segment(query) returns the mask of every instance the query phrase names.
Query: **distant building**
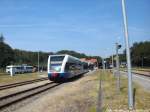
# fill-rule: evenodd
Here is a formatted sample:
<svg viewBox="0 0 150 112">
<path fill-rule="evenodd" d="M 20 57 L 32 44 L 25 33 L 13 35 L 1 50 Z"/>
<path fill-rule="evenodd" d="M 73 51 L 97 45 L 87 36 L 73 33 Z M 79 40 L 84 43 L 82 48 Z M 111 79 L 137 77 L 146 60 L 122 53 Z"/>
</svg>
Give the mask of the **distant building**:
<svg viewBox="0 0 150 112">
<path fill-rule="evenodd" d="M 98 67 L 98 60 L 94 58 L 89 59 L 87 58 L 82 58 L 79 60 L 88 62 L 89 65 L 91 65 L 91 63 L 94 67 L 94 68 Z"/>
</svg>

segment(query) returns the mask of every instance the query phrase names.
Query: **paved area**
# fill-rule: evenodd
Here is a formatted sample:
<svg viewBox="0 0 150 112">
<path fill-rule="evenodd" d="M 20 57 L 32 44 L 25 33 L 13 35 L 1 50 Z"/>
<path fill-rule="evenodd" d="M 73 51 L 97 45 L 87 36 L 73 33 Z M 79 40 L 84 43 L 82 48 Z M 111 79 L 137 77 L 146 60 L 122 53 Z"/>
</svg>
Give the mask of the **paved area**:
<svg viewBox="0 0 150 112">
<path fill-rule="evenodd" d="M 132 70 L 133 72 L 139 74 L 137 73 L 142 74 L 146 76 L 149 76 L 150 78 L 150 72 L 148 71 L 142 71 Z"/>
<path fill-rule="evenodd" d="M 132 74 L 133 81 L 137 83 L 141 86 L 146 90 L 150 92 L 150 77 L 143 76 L 133 73 Z M 125 72 L 120 71 L 121 74 L 125 76 L 127 76 L 127 73 Z"/>
</svg>

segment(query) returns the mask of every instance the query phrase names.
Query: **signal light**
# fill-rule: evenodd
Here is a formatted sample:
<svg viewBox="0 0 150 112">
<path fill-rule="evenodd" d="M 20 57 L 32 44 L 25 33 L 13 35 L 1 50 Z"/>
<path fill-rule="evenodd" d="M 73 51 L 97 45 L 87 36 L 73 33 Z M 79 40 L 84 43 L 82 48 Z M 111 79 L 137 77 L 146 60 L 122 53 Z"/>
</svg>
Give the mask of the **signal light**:
<svg viewBox="0 0 150 112">
<path fill-rule="evenodd" d="M 119 49 L 123 46 L 120 45 L 118 45 L 118 49 Z"/>
</svg>

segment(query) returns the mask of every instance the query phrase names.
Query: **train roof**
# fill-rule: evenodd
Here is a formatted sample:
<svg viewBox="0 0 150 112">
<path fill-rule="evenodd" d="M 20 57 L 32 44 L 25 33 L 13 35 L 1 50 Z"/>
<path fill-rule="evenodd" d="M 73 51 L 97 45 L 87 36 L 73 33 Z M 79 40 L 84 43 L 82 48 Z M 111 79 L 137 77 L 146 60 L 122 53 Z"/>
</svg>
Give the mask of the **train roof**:
<svg viewBox="0 0 150 112">
<path fill-rule="evenodd" d="M 80 60 L 79 58 L 72 56 L 68 54 L 58 54 L 54 55 L 49 55 L 50 57 L 61 56 L 68 56 L 68 60 L 72 60 L 73 61 L 74 60 L 75 62 L 75 60 L 79 62 L 82 62 L 84 64 L 89 64 L 89 62 Z"/>
<path fill-rule="evenodd" d="M 55 55 L 49 55 L 50 57 L 59 56 L 68 56 L 68 59 L 74 60 L 82 62 L 80 59 L 75 57 L 68 54 L 57 54 Z"/>
<path fill-rule="evenodd" d="M 57 54 L 53 55 L 54 54 L 48 56 L 66 56 L 66 55 L 70 56 L 72 55 L 64 54 Z"/>
<path fill-rule="evenodd" d="M 67 56 L 75 58 L 77 57 L 72 56 L 68 54 L 57 54 L 55 55 L 48 55 L 53 57 L 54 56 Z M 77 58 L 77 59 L 78 59 L 79 58 Z"/>
</svg>

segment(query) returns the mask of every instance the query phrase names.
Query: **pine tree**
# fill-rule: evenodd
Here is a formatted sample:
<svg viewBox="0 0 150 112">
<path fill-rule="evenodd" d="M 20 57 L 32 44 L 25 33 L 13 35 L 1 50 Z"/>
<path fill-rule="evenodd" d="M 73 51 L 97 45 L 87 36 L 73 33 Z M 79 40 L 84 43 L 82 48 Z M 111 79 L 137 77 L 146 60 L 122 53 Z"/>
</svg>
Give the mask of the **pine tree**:
<svg viewBox="0 0 150 112">
<path fill-rule="evenodd" d="M 2 42 L 3 44 L 4 40 L 4 37 L 1 33 L 0 38 L 0 42 Z"/>
</svg>

